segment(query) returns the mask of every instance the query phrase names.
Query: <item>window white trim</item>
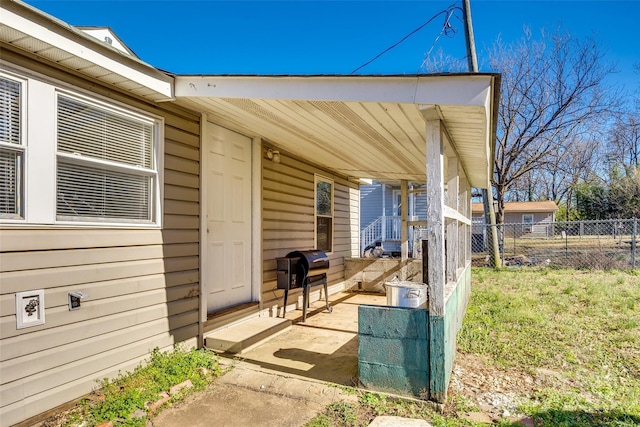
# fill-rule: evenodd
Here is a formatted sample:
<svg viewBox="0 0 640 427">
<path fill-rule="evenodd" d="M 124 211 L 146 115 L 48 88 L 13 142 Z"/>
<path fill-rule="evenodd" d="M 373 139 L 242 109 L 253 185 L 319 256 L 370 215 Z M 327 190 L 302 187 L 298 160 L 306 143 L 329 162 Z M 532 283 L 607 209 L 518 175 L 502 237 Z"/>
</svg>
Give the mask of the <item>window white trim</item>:
<svg viewBox="0 0 640 427">
<path fill-rule="evenodd" d="M 335 233 L 335 217 L 334 213 L 335 205 L 335 187 L 334 180 L 318 174 L 314 174 L 314 248 L 320 249 L 322 248 L 318 248 L 318 218 L 331 218 L 330 245 L 330 249 L 326 253 L 332 253 L 334 249 Z M 324 215 L 318 214 L 317 206 L 318 198 L 318 183 L 322 182 L 330 184 L 331 188 L 331 198 L 330 215 Z"/>
<path fill-rule="evenodd" d="M 22 119 L 24 123 L 23 144 L 25 155 L 23 171 L 24 176 L 23 197 L 24 220 L 0 218 L 0 225 L 5 226 L 17 225 L 42 226 L 58 225 L 68 227 L 147 228 L 157 228 L 162 227 L 164 171 L 164 121 L 162 117 L 81 89 L 74 88 L 65 83 L 56 81 L 28 70 L 23 70 L 13 66 L 7 69 L 0 65 L 0 73 L 9 77 L 23 82 L 24 94 L 22 99 L 24 112 Z M 152 128 L 152 169 L 98 159 L 91 159 L 102 166 L 106 166 L 113 170 L 151 177 L 151 186 L 149 190 L 151 221 L 139 222 L 132 220 L 86 218 L 81 221 L 62 218 L 56 219 L 56 208 L 57 198 L 56 189 L 57 165 L 58 157 L 75 162 L 82 163 L 84 159 L 73 158 L 73 154 L 57 152 L 57 100 L 59 95 L 71 97 L 101 108 L 150 124 Z"/>
<path fill-rule="evenodd" d="M 24 223 L 26 219 L 26 176 L 25 172 L 27 152 L 27 148 L 26 143 L 27 139 L 26 100 L 28 92 L 27 80 L 19 76 L 5 72 L 0 69 L 0 78 L 14 82 L 19 85 L 19 112 L 20 116 L 18 122 L 19 139 L 17 143 L 12 143 L 0 141 L 0 149 L 5 152 L 13 152 L 18 153 L 21 157 L 20 163 L 17 171 L 16 186 L 16 193 L 18 193 L 18 199 L 17 203 L 18 207 L 17 212 L 13 214 L 9 213 L 0 213 L 0 222 L 9 221 L 15 223 Z"/>
</svg>

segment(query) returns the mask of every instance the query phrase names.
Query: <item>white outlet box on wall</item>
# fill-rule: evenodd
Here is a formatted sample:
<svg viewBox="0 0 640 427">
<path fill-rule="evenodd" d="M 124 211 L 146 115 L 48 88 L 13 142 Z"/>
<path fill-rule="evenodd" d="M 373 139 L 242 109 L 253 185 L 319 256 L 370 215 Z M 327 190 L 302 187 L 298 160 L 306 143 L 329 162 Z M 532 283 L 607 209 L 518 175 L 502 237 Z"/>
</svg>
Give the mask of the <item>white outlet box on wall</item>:
<svg viewBox="0 0 640 427">
<path fill-rule="evenodd" d="M 16 307 L 17 329 L 20 329 L 40 325 L 45 323 L 45 311 L 44 290 L 35 290 L 16 293 Z"/>
</svg>

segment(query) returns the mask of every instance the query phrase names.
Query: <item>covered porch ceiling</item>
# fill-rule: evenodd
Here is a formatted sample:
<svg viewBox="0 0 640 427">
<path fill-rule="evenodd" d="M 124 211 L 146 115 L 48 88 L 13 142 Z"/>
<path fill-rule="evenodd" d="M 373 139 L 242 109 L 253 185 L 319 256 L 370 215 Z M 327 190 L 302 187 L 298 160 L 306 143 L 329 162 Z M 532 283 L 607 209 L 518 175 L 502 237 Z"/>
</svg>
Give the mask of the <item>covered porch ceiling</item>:
<svg viewBox="0 0 640 427">
<path fill-rule="evenodd" d="M 445 130 L 445 149 L 448 155 L 457 153 L 470 184 L 475 187 L 485 188 L 491 172 L 499 85 L 499 74 L 446 74 L 411 76 L 175 76 L 175 102 L 189 109 L 206 113 L 209 119 L 251 137 L 261 137 L 270 146 L 311 161 L 323 167 L 353 179 L 367 179 L 424 182 L 426 178 L 426 120 L 441 119 Z"/>
</svg>

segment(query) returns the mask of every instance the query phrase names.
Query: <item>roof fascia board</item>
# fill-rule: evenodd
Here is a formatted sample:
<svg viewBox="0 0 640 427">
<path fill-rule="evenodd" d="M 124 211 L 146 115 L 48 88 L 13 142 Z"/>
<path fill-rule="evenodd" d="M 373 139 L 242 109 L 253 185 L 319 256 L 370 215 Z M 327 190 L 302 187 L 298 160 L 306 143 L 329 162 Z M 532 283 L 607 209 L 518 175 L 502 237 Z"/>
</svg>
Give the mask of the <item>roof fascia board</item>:
<svg viewBox="0 0 640 427">
<path fill-rule="evenodd" d="M 91 62 L 123 77 L 135 82 L 156 92 L 169 99 L 173 99 L 173 78 L 144 63 L 144 67 L 149 69 L 149 73 L 145 73 L 126 64 L 128 59 L 114 49 L 113 56 L 118 55 L 118 60 L 105 55 L 95 49 L 101 42 L 88 35 L 83 34 L 85 43 L 80 43 L 48 28 L 43 24 L 36 21 L 45 19 L 47 23 L 52 24 L 76 34 L 76 31 L 61 24 L 58 20 L 54 20 L 40 14 L 35 14 L 35 20 L 26 18 L 20 14 L 8 9 L 6 6 L 10 5 L 23 6 L 17 2 L 2 2 L 2 12 L 0 16 L 0 23 L 65 51 L 73 55 Z M 26 7 L 22 10 L 28 13 L 31 9 Z M 134 61 L 139 66 L 143 64 L 138 61 Z"/>
<path fill-rule="evenodd" d="M 177 75 L 175 79 L 175 97 L 195 97 L 300 100 L 353 102 L 367 102 L 454 105 L 487 106 L 487 97 L 491 93 L 492 75 L 382 76 L 193 76 Z"/>
<path fill-rule="evenodd" d="M 494 111 L 492 108 L 493 84 L 490 92 L 487 94 L 485 110 L 485 118 L 487 125 L 485 143 L 486 143 L 485 150 L 487 157 L 486 161 L 487 163 L 487 182 L 485 186 L 480 188 L 490 189 L 492 185 L 492 181 L 494 169 L 495 143 L 496 136 L 495 131 L 495 123 Z M 496 111 L 499 106 L 496 105 L 494 107 Z"/>
</svg>

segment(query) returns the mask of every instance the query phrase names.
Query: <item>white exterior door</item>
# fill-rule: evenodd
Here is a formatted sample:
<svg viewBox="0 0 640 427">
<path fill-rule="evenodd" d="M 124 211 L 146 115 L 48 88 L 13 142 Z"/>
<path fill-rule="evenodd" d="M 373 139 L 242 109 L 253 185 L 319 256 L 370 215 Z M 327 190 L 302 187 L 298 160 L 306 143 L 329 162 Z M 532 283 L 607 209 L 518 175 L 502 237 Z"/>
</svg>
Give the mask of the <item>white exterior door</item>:
<svg viewBox="0 0 640 427">
<path fill-rule="evenodd" d="M 252 230 L 251 223 L 251 207 L 252 139 L 211 123 L 207 121 L 205 140 L 205 170 L 204 185 L 206 209 L 205 252 L 203 262 L 203 277 L 207 301 L 207 309 L 209 313 L 247 302 L 252 300 L 251 274 L 252 270 L 251 249 Z"/>
</svg>

